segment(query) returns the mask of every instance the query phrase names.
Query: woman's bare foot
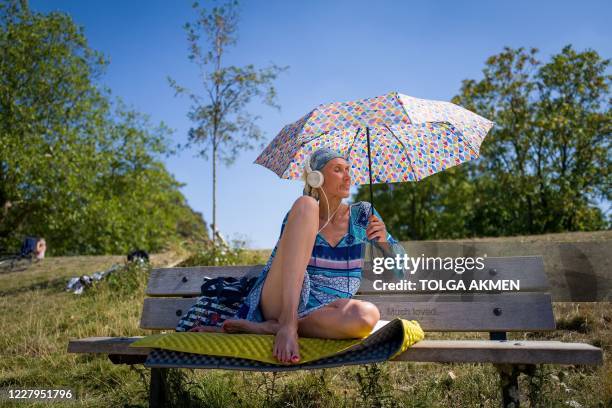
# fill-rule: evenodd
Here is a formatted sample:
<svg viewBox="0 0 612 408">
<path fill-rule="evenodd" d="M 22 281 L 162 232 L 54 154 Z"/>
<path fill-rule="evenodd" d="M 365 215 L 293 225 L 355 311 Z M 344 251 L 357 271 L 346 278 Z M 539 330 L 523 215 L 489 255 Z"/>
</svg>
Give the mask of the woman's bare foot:
<svg viewBox="0 0 612 408">
<path fill-rule="evenodd" d="M 222 328 L 221 327 L 211 326 L 196 326 L 187 331 L 192 332 L 222 332 Z"/>
<path fill-rule="evenodd" d="M 293 325 L 288 325 L 280 326 L 276 334 L 274 343 L 273 354 L 277 359 L 279 361 L 285 363 L 297 363 L 300 361 L 297 328 L 297 324 Z"/>
<path fill-rule="evenodd" d="M 229 319 L 224 322 L 222 327 L 224 332 L 231 333 L 243 333 L 266 334 L 274 334 L 278 331 L 279 325 L 276 320 L 270 320 L 262 322 L 253 322 L 248 320 L 242 319 Z"/>
</svg>

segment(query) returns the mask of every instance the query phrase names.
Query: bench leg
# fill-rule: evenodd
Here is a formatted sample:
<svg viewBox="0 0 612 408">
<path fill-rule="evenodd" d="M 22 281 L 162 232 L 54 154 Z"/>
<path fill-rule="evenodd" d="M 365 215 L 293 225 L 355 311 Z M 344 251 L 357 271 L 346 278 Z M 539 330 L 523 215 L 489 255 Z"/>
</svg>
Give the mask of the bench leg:
<svg viewBox="0 0 612 408">
<path fill-rule="evenodd" d="M 507 364 L 495 364 L 496 367 L 500 375 L 502 394 L 502 408 L 519 408 L 519 396 L 518 377 L 521 371 L 517 365 Z"/>
<path fill-rule="evenodd" d="M 519 397 L 519 393 L 518 378 L 521 373 L 531 377 L 536 373 L 536 365 L 530 364 L 494 364 L 500 375 L 502 394 L 502 408 L 519 408 L 520 404 Z"/>
<path fill-rule="evenodd" d="M 150 383 L 149 404 L 150 408 L 162 408 L 166 406 L 166 388 L 167 368 L 151 368 L 151 379 Z"/>
</svg>

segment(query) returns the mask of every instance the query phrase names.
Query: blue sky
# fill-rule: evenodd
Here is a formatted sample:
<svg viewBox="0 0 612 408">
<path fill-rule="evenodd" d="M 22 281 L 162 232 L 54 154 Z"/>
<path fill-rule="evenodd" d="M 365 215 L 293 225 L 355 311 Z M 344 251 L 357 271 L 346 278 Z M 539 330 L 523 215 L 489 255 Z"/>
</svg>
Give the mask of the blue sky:
<svg viewBox="0 0 612 408">
<path fill-rule="evenodd" d="M 477 1 L 259 1 L 252 0 L 241 3 L 238 45 L 230 49 L 226 64 L 266 66 L 272 63 L 291 66 L 276 82 L 280 111 L 254 103 L 249 112 L 262 116 L 259 125 L 270 141 L 286 123 L 293 122 L 319 104 L 375 96 L 395 90 L 415 97 L 448 100 L 457 93 L 464 78 L 480 79 L 486 58 L 502 51 L 503 47 L 538 47 L 543 61 L 569 43 L 579 50 L 591 48 L 610 59 L 612 48 L 612 3 L 601 1 L 515 1 L 511 2 Z M 171 76 L 184 86 L 199 91 L 196 66 L 188 62 L 186 37 L 182 25 L 195 17 L 189 1 L 94 1 L 31 0 L 30 7 L 37 11 L 57 10 L 68 13 L 84 29 L 91 47 L 105 54 L 111 61 L 102 82 L 117 96 L 139 111 L 150 115 L 153 123 L 162 121 L 174 130 L 173 143 L 184 142 L 190 125 L 187 115 L 189 104 L 185 98 L 176 98 L 165 77 Z M 232 167 L 218 166 L 217 214 L 218 226 L 225 237 L 245 239 L 251 248 L 272 248 L 278 237 L 283 216 L 301 192 L 302 185 L 296 181 L 281 180 L 273 172 L 253 163 L 259 151 L 242 152 Z M 167 167 L 179 181 L 187 184 L 182 190 L 192 208 L 203 213 L 208 223 L 212 220 L 212 176 L 210 163 L 194 156 L 195 152 L 186 151 L 166 160 Z"/>
</svg>

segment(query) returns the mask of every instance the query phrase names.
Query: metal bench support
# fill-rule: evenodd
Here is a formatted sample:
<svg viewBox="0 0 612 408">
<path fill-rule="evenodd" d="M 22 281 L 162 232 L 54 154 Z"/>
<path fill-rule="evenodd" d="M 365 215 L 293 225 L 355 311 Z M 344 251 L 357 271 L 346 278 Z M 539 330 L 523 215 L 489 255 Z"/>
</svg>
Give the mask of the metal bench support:
<svg viewBox="0 0 612 408">
<path fill-rule="evenodd" d="M 149 404 L 149 408 L 162 408 L 166 407 L 166 399 L 167 395 L 166 391 L 166 383 L 168 368 L 151 368 L 151 379 L 150 383 Z"/>
</svg>

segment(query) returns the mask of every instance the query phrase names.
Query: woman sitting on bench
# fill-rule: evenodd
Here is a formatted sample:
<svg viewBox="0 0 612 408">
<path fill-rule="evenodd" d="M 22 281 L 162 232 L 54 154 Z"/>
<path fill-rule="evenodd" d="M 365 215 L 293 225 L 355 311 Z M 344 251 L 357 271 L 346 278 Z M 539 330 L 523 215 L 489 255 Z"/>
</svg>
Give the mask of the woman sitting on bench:
<svg viewBox="0 0 612 408">
<path fill-rule="evenodd" d="M 377 307 L 369 302 L 351 299 L 360 286 L 365 240 L 373 242 L 387 254 L 405 253 L 402 246 L 388 233 L 377 211 L 372 216 L 370 202 L 360 202 L 350 205 L 342 203 L 342 199 L 350 196 L 350 165 L 342 155 L 328 148 L 321 148 L 313 153 L 306 167 L 304 176 L 306 183 L 303 196 L 297 199 L 284 218 L 279 239 L 267 263 L 236 316 L 241 318 L 226 320 L 221 328 L 225 332 L 276 334 L 273 354 L 281 363 L 299 363 L 298 336 L 335 339 L 360 338 L 367 336 L 373 329 L 380 317 Z M 209 327 L 197 327 L 193 331 L 205 331 L 217 329 Z"/>
</svg>

